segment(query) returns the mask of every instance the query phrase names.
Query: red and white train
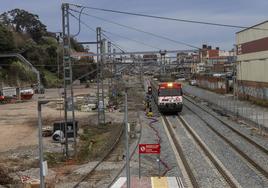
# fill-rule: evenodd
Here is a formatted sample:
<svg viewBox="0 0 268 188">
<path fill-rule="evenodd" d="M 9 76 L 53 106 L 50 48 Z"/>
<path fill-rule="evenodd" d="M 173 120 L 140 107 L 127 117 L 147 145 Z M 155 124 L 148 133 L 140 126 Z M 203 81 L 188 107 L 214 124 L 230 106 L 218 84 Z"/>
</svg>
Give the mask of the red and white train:
<svg viewBox="0 0 268 188">
<path fill-rule="evenodd" d="M 150 86 L 147 88 L 152 90 L 152 96 L 154 100 L 157 105 L 160 112 L 165 113 L 177 113 L 182 111 L 183 106 L 182 87 L 181 83 L 175 82 L 160 82 L 156 80 L 151 80 L 150 82 Z"/>
</svg>

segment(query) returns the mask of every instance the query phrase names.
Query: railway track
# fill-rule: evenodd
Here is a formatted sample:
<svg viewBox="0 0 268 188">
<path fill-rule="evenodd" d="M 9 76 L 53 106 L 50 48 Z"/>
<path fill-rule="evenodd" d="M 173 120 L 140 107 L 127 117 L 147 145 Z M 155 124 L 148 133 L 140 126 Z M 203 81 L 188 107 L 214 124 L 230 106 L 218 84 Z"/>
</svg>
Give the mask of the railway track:
<svg viewBox="0 0 268 188">
<path fill-rule="evenodd" d="M 113 173 L 112 173 L 107 170 L 107 172 L 104 170 L 97 171 L 99 170 L 97 169 L 102 167 L 100 166 L 105 163 L 104 162 L 108 161 L 109 158 L 113 156 L 112 152 L 115 150 L 119 143 L 123 135 L 124 130 L 124 125 L 120 131 L 120 134 L 118 138 L 116 140 L 111 148 L 103 157 L 92 169 L 90 172 L 89 172 L 78 181 L 73 187 L 74 188 L 78 188 L 82 182 L 87 181 L 92 181 L 97 183 L 100 181 L 107 182 L 107 187 L 111 187 L 122 173 L 125 168 L 125 162 L 123 162 L 122 167 L 119 168 L 119 169 L 114 176 L 110 176 L 112 175 L 110 174 L 114 174 L 114 170 Z M 140 130 L 139 131 L 140 133 L 134 149 L 133 150 L 130 156 L 130 161 L 138 147 L 139 142 L 140 143 L 142 128 L 142 126 L 140 126 Z M 138 117 L 139 123 L 141 123 L 140 121 L 139 114 Z"/>
<path fill-rule="evenodd" d="M 139 133 L 140 131 L 139 137 L 137 141 L 136 145 L 134 149 L 130 155 L 130 160 L 131 160 L 137 149 L 141 139 L 142 133 L 142 129 L 141 122 L 139 114 L 138 113 L 138 118 L 140 126 L 140 128 Z M 126 163 L 124 163 L 123 167 L 118 171 L 112 180 L 107 187 L 111 187 L 115 182 L 123 171 L 125 169 Z"/>
<path fill-rule="evenodd" d="M 221 175 L 230 187 L 240 187 L 238 183 L 236 181 L 231 175 L 225 168 L 223 165 L 215 156 L 199 137 L 195 132 L 187 123 L 182 117 L 178 116 L 177 120 L 183 127 L 193 138 L 196 143 L 197 143 L 204 153 L 212 163 L 217 170 Z M 196 178 L 188 162 L 181 145 L 176 137 L 177 137 L 173 127 L 172 126 L 168 120 L 166 116 L 162 116 L 166 126 L 168 130 L 168 133 L 172 139 L 172 143 L 173 142 L 180 157 L 183 165 L 183 169 L 187 174 L 186 183 L 188 183 L 188 187 L 192 187 L 196 188 L 200 187 Z M 185 177 L 185 172 L 184 175 Z"/>
<path fill-rule="evenodd" d="M 186 108 L 198 117 L 206 126 L 226 143 L 244 159 L 248 164 L 249 165 L 253 167 L 256 172 L 261 175 L 268 179 L 268 174 L 267 170 L 262 167 L 262 166 L 258 164 L 243 151 L 237 146 L 230 141 L 230 139 L 229 139 L 218 131 L 204 118 L 198 113 L 184 103 L 185 108 Z M 221 120 L 213 114 L 207 110 L 201 107 L 197 104 L 188 98 L 184 97 L 184 99 L 185 99 L 195 106 L 199 108 L 203 111 L 205 112 L 212 117 L 217 120 L 223 125 L 228 128 L 242 138 L 252 145 L 260 150 L 260 151 L 265 153 L 266 155 L 268 152 L 265 148 L 254 141 L 247 136 L 233 128 L 225 122 Z"/>
<path fill-rule="evenodd" d="M 212 117 L 216 119 L 220 122 L 226 127 L 237 134 L 238 135 L 248 142 L 256 147 L 264 153 L 268 155 L 268 150 L 264 147 L 259 144 L 246 135 L 240 132 L 234 128 L 224 121 L 222 120 L 214 114 L 212 113 L 208 110 L 201 106 L 197 104 L 192 100 L 188 97 L 184 96 L 184 100 L 185 99 L 188 101 L 192 104 L 196 106 L 201 109 Z"/>
<path fill-rule="evenodd" d="M 120 133 L 118 137 L 115 141 L 110 149 L 101 159 L 96 165 L 95 163 L 95 166 L 85 175 L 72 187 L 74 188 L 78 188 L 82 182 L 83 182 L 89 179 L 93 179 L 95 178 L 93 177 L 92 177 L 94 174 L 95 173 L 95 176 L 98 176 L 94 179 L 96 180 L 103 178 L 103 175 L 107 176 L 105 175 L 107 174 L 102 174 L 96 173 L 97 169 L 101 166 L 111 154 L 114 150 L 118 144 L 123 134 L 124 127 L 122 124 L 122 127 L 120 131 Z"/>
</svg>

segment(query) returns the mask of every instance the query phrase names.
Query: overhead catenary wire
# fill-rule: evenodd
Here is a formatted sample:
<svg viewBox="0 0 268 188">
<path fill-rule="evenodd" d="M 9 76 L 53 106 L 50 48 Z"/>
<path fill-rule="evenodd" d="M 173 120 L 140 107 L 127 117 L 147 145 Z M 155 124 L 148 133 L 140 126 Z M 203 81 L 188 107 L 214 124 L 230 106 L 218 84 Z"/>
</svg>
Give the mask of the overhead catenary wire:
<svg viewBox="0 0 268 188">
<path fill-rule="evenodd" d="M 82 14 L 87 16 L 95 18 L 106 22 L 109 23 L 123 27 L 128 29 L 137 31 L 138 32 L 152 36 L 158 38 L 168 41 L 178 44 L 186 46 L 192 48 L 197 49 L 199 50 L 200 48 L 194 45 L 193 45 L 183 42 L 172 39 L 165 36 L 164 36 L 150 32 L 139 29 L 138 28 L 123 24 L 119 23 L 106 19 L 96 16 L 83 12 Z M 79 13 L 80 11 L 73 9 L 70 8 L 70 10 L 74 12 Z"/>
<path fill-rule="evenodd" d="M 214 26 L 227 27 L 231 28 L 248 29 L 264 30 L 268 30 L 264 28 L 253 27 L 250 27 L 238 25 L 225 24 L 212 22 L 199 21 L 195 20 L 186 19 L 174 18 L 170 17 L 158 16 L 153 15 L 145 14 L 130 12 L 115 10 L 110 9 L 100 8 L 95 7 L 78 5 L 74 4 L 69 4 L 76 7 L 81 8 L 91 9 L 93 10 L 109 12 L 120 14 L 130 15 L 135 16 L 151 18 L 165 20 L 181 22 L 197 24 L 209 25 Z"/>
<path fill-rule="evenodd" d="M 87 24 L 84 22 L 80 20 L 82 19 L 77 18 L 75 15 L 70 12 L 68 13 L 74 18 L 78 20 L 79 22 L 80 23 L 81 23 L 89 29 L 94 32 L 96 32 L 96 30 L 95 29 L 91 27 Z M 81 24 L 79 24 L 79 25 L 80 25 Z"/>
<path fill-rule="evenodd" d="M 130 38 L 116 33 L 104 30 L 102 32 L 110 34 L 116 36 L 129 40 L 135 42 L 139 44 L 141 44 L 145 46 L 159 50 L 163 50 L 163 49 L 153 46 L 137 40 L 133 39 Z"/>
<path fill-rule="evenodd" d="M 138 40 L 132 39 L 128 37 L 108 31 L 104 30 L 101 31 L 104 32 L 111 34 L 112 35 L 113 35 L 129 40 L 145 46 L 159 50 L 163 50 L 160 48 L 156 47 L 152 45 L 147 44 Z M 95 32 L 95 30 L 87 24 L 85 22 L 81 21 L 82 20 L 76 17 L 76 16 L 71 13 L 69 14 L 80 22 L 85 26 L 91 30 Z M 115 44 L 118 46 L 119 46 L 118 44 L 114 43 Z M 79 14 L 80 16 L 81 12 L 81 10 Z M 107 35 L 106 36 L 107 38 Z"/>
<path fill-rule="evenodd" d="M 79 26 L 79 30 L 78 31 L 73 37 L 75 37 L 79 35 L 81 30 L 81 15 L 85 7 L 84 7 L 82 8 L 81 9 L 79 15 L 78 22 Z"/>
<path fill-rule="evenodd" d="M 77 18 L 75 15 L 70 12 L 69 13 L 70 15 L 81 23 L 86 27 L 92 31 L 95 32 L 97 31 L 91 27 L 87 24 L 84 22 L 80 20 L 82 19 Z M 125 50 L 123 50 L 123 49 L 120 45 L 115 43 L 116 42 L 112 42 L 112 45 L 118 49 L 123 52 L 127 51 Z M 110 38 L 108 39 L 112 41 Z M 107 35 L 106 38 L 108 38 Z"/>
<path fill-rule="evenodd" d="M 116 43 L 109 37 L 103 33 L 101 31 L 101 33 L 104 37 L 105 38 L 111 42 L 111 45 L 118 49 L 122 52 L 125 53 L 126 51 L 126 50 Z"/>
</svg>

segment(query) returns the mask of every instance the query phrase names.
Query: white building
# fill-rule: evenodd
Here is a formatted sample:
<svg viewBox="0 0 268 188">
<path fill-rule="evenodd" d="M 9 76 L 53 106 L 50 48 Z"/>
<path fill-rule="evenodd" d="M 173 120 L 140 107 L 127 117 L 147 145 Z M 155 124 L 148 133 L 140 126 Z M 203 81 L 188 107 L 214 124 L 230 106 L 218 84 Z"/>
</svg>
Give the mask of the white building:
<svg viewBox="0 0 268 188">
<path fill-rule="evenodd" d="M 245 98 L 255 100 L 263 100 L 268 101 L 268 76 L 267 72 L 268 68 L 268 21 L 264 22 L 256 25 L 249 28 L 236 33 L 237 55 L 237 91 L 239 95 Z"/>
</svg>

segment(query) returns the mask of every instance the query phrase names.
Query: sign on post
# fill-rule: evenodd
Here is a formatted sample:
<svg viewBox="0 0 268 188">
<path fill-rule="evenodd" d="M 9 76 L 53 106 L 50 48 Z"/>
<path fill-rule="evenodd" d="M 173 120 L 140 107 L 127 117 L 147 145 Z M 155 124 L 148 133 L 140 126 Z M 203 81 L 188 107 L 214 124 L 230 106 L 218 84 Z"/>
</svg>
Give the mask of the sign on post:
<svg viewBox="0 0 268 188">
<path fill-rule="evenodd" d="M 139 144 L 139 154 L 160 154 L 160 144 Z"/>
<path fill-rule="evenodd" d="M 141 176 L 140 170 L 141 164 L 141 159 L 140 155 L 143 154 L 158 154 L 158 160 L 157 160 L 159 167 L 159 178 L 160 176 L 160 147 L 161 149 L 160 144 L 139 144 L 139 179 Z"/>
</svg>

